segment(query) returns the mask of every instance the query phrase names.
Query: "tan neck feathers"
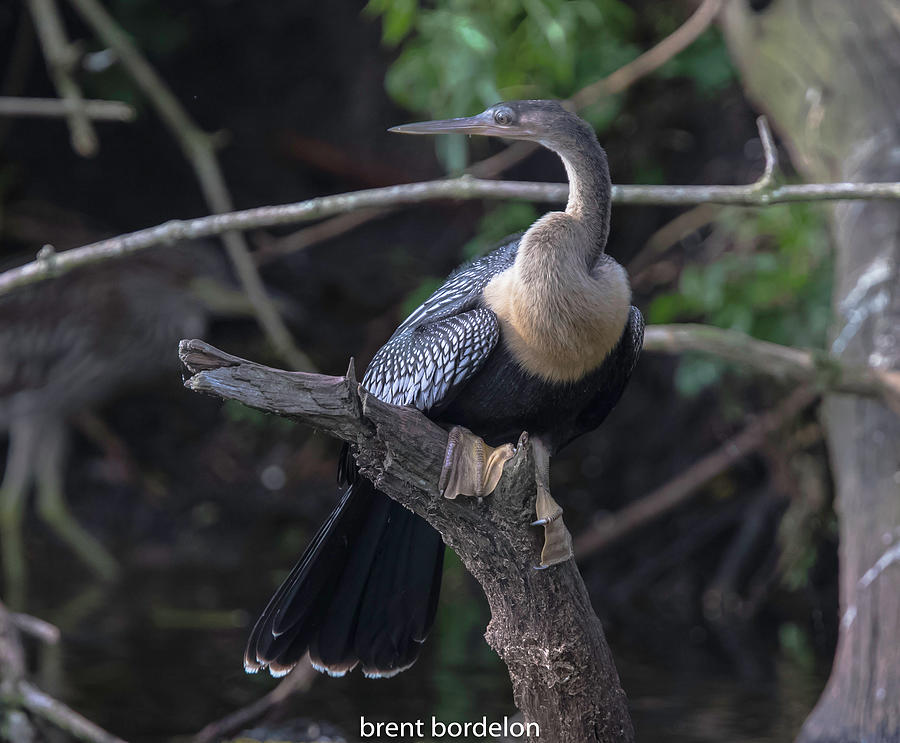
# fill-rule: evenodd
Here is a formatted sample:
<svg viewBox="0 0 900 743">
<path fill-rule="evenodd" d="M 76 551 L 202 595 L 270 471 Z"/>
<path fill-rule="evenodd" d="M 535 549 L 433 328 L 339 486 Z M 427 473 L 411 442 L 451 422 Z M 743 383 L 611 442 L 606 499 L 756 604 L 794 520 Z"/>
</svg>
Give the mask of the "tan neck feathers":
<svg viewBox="0 0 900 743">
<path fill-rule="evenodd" d="M 500 318 L 504 341 L 520 365 L 530 373 L 552 382 L 570 382 L 578 380 L 599 366 L 618 342 L 627 321 L 630 305 L 630 289 L 624 268 L 603 254 L 595 260 L 592 255 L 593 234 L 575 217 L 567 213 L 550 213 L 539 220 L 523 235 L 515 264 L 493 279 L 485 290 L 486 303 Z"/>
</svg>

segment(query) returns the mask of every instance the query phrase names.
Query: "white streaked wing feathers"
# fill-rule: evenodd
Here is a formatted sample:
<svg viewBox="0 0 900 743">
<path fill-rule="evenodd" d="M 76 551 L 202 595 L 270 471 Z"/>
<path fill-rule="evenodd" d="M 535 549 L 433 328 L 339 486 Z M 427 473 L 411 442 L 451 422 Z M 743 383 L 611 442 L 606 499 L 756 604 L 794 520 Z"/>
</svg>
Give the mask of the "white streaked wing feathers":
<svg viewBox="0 0 900 743">
<path fill-rule="evenodd" d="M 392 337 L 376 355 L 363 378 L 363 386 L 381 400 L 398 405 L 411 405 L 423 410 L 428 410 L 444 400 L 450 391 L 459 386 L 479 370 L 488 357 L 499 339 L 499 324 L 492 310 L 480 307 L 451 316 L 417 329 L 410 328 Z"/>
</svg>

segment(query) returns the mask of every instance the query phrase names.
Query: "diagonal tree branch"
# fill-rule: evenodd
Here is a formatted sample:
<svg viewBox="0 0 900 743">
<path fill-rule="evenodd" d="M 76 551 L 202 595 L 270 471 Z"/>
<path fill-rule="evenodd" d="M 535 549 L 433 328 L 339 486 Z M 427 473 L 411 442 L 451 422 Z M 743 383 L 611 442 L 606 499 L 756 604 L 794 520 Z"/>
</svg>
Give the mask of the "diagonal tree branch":
<svg viewBox="0 0 900 743">
<path fill-rule="evenodd" d="M 724 0 L 704 0 L 695 12 L 680 26 L 672 33 L 651 48 L 603 79 L 581 89 L 568 100 L 577 111 L 598 101 L 604 96 L 620 93 L 642 78 L 653 72 L 694 43 L 701 34 L 709 28 L 721 9 Z"/>
<path fill-rule="evenodd" d="M 199 128 L 133 42 L 97 0 L 69 0 L 85 21 L 108 46 L 114 50 L 121 63 L 128 71 L 174 136 L 194 170 L 209 208 L 216 213 L 231 212 L 234 207 L 216 156 L 213 138 Z M 278 354 L 294 368 L 315 369 L 309 358 L 297 348 L 275 305 L 268 295 L 251 256 L 244 236 L 240 232 L 222 231 L 221 235 L 227 251 L 260 324 Z"/>
<path fill-rule="evenodd" d="M 771 434 L 786 424 L 819 398 L 819 393 L 802 386 L 775 408 L 758 417 L 739 433 L 726 441 L 714 451 L 699 460 L 660 487 L 597 522 L 578 535 L 574 541 L 576 556 L 580 560 L 605 549 L 688 501 L 708 482 L 760 448 Z"/>
<path fill-rule="evenodd" d="M 214 743 L 245 728 L 251 723 L 296 694 L 307 691 L 319 675 L 311 665 L 307 654 L 295 668 L 272 690 L 252 703 L 208 724 L 191 739 L 190 743 Z"/>
<path fill-rule="evenodd" d="M 527 721 L 540 725 L 540 738 L 528 737 L 531 741 L 550 740 L 560 743 L 620 742 L 633 740 L 630 718 L 612 658 L 578 570 L 573 560 L 546 570 L 533 569 L 540 551 L 538 531 L 529 527 L 534 506 L 535 480 L 531 447 L 523 436 L 515 457 L 508 462 L 497 490 L 487 499 L 442 500 L 436 488 L 447 443 L 447 433 L 415 409 L 388 405 L 365 392 L 353 378 L 279 371 L 231 356 L 199 340 L 182 342 L 178 353 L 192 375 L 185 383 L 189 389 L 235 400 L 258 409 L 298 420 L 353 444 L 359 470 L 373 481 L 381 491 L 427 520 L 454 550 L 485 591 L 493 615 L 485 637 L 509 668 L 515 700 Z"/>
</svg>

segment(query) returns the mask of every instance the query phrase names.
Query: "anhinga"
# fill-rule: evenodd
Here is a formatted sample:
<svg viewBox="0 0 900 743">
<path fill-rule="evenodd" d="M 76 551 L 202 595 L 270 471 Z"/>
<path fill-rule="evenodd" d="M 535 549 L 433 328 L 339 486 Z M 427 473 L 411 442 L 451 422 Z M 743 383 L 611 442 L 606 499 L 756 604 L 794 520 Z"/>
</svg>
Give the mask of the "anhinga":
<svg viewBox="0 0 900 743">
<path fill-rule="evenodd" d="M 498 104 L 474 117 L 402 125 L 390 131 L 414 134 L 465 133 L 535 141 L 560 155 L 571 187 L 565 211 L 546 214 L 521 235 L 461 268 L 403 322 L 370 363 L 362 383 L 369 392 L 389 403 L 414 406 L 452 429 L 439 487 L 445 496 L 490 494 L 519 433 L 528 430 L 535 445 L 537 486 L 536 522 L 546 528 L 541 568 L 571 558 L 571 542 L 548 486 L 549 457 L 577 436 L 598 427 L 618 401 L 631 374 L 643 341 L 643 317 L 630 303 L 630 288 L 624 268 L 604 253 L 610 222 L 611 184 L 606 156 L 589 125 L 554 101 L 517 101 Z M 353 468 L 352 454 L 345 449 L 339 470 L 348 486 L 339 504 L 267 606 L 252 631 L 243 662 L 248 673 L 267 667 L 274 676 L 288 672 L 308 650 L 314 667 L 340 676 L 360 664 L 366 676 L 390 677 L 412 665 L 434 619 L 439 592 L 444 548 L 440 536 L 423 520 L 378 491 Z"/>
</svg>

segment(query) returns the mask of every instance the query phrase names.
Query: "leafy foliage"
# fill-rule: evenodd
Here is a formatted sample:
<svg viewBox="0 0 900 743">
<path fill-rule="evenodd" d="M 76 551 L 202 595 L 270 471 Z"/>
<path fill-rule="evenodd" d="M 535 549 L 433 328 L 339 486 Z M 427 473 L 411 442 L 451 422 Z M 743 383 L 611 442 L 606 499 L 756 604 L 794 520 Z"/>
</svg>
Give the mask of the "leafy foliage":
<svg viewBox="0 0 900 743">
<path fill-rule="evenodd" d="M 520 98 L 566 98 L 580 88 L 598 80 L 635 58 L 642 49 L 636 40 L 643 25 L 650 25 L 659 39 L 671 32 L 683 21 L 682 13 L 663 3 L 640 17 L 621 0 L 502 0 L 486 3 L 475 0 L 440 0 L 426 5 L 418 0 L 369 0 L 365 12 L 382 20 L 383 43 L 401 49 L 386 78 L 386 86 L 393 99 L 410 110 L 437 117 L 458 116 L 478 111 L 500 100 Z M 715 94 L 736 77 L 720 33 L 711 29 L 659 71 L 664 77 L 690 77 L 702 93 Z M 466 164 L 466 142 L 462 136 L 446 136 L 436 139 L 439 157 L 451 172 L 461 170 Z M 620 110 L 618 97 L 606 98 L 580 113 L 598 129 L 604 129 Z"/>
<path fill-rule="evenodd" d="M 635 15 L 621 0 L 499 0 L 487 4 L 476 0 L 442 0 L 426 6 L 414 0 L 370 0 L 366 12 L 382 18 L 384 42 L 402 48 L 387 77 L 386 86 L 392 98 L 408 109 L 442 117 L 474 113 L 502 99 L 537 97 L 564 98 L 581 86 L 602 77 L 634 57 L 639 50 L 629 38 L 635 24 Z M 441 137 L 436 141 L 442 161 L 453 171 L 465 166 L 465 140 L 461 137 Z M 610 116 L 607 106 L 589 113 L 589 118 Z"/>
<path fill-rule="evenodd" d="M 650 322 L 703 321 L 720 327 L 739 330 L 758 338 L 787 345 L 823 348 L 830 319 L 831 265 L 829 240 L 821 213 L 813 204 L 775 205 L 759 211 L 735 209 L 724 210 L 706 244 L 707 256 L 682 270 L 677 289 L 654 298 L 648 313 Z M 725 363 L 704 357 L 687 356 L 680 366 L 676 381 L 682 393 L 691 394 L 718 380 Z"/>
</svg>

